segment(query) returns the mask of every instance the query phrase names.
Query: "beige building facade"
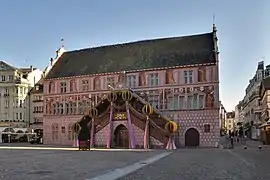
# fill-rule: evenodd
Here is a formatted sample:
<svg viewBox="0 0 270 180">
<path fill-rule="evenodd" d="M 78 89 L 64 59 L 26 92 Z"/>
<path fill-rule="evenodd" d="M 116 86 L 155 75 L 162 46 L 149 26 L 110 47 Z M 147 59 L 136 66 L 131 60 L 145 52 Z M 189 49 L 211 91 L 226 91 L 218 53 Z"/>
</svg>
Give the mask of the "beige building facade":
<svg viewBox="0 0 270 180">
<path fill-rule="evenodd" d="M 32 67 L 26 68 L 18 68 L 14 67 L 3 61 L 0 61 L 0 127 L 24 128 L 27 128 L 29 125 L 29 114 L 30 116 L 29 108 L 28 91 L 34 86 L 35 82 L 39 80 L 42 75 L 42 71 Z"/>
</svg>

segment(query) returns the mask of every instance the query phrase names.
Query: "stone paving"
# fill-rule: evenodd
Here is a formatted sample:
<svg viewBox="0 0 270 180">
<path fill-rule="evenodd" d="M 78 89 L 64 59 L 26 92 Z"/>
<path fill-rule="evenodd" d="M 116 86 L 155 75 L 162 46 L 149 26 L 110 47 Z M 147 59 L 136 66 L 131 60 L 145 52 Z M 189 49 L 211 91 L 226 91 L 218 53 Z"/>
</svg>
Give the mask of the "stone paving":
<svg viewBox="0 0 270 180">
<path fill-rule="evenodd" d="M 270 155 L 270 148 L 265 148 L 258 150 L 257 146 L 251 146 L 246 150 L 240 145 L 232 149 L 213 149 L 209 148 L 187 149 L 180 149 L 168 156 L 162 159 L 144 167 L 124 177 L 117 180 L 147 180 L 151 179 L 156 180 L 223 180 L 227 179 L 234 180 L 265 180 L 270 179 L 269 163 Z M 164 152 L 163 150 L 145 152 L 109 151 L 88 151 L 34 150 L 14 150 L 0 149 L 0 180 L 81 180 L 90 179 L 123 167 L 127 167 L 139 161 L 155 156 Z"/>
<path fill-rule="evenodd" d="M 147 166 L 125 177 L 117 179 L 120 180 L 228 180 L 263 180 L 270 179 L 269 163 L 270 157 L 270 150 L 264 150 L 260 151 L 254 148 L 246 150 L 240 147 L 236 147 L 234 150 L 222 149 L 183 149 L 176 152 L 157 162 Z"/>
<path fill-rule="evenodd" d="M 160 153 L 160 151 L 150 152 L 134 152 L 90 151 L 83 151 L 39 150 L 12 150 L 0 149 L 0 180 L 83 180 L 95 177 L 99 175 L 115 169 L 123 167 L 129 164 L 132 164 L 138 161 L 146 159 Z"/>
</svg>

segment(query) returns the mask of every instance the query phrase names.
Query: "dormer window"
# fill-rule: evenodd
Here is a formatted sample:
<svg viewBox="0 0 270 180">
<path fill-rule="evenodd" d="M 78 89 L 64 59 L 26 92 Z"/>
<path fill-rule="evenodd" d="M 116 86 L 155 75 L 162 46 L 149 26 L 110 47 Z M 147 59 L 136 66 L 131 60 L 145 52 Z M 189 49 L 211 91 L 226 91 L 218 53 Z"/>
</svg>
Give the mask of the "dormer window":
<svg viewBox="0 0 270 180">
<path fill-rule="evenodd" d="M 36 85 L 35 89 L 38 90 L 39 90 L 39 85 Z"/>
</svg>

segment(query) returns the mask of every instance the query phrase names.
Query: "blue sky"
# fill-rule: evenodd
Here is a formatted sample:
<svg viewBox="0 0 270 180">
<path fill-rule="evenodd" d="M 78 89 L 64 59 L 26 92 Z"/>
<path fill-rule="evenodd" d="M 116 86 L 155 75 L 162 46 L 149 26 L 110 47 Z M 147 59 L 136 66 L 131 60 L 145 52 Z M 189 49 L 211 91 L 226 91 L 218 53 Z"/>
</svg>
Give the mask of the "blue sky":
<svg viewBox="0 0 270 180">
<path fill-rule="evenodd" d="M 221 100 L 228 111 L 233 109 L 236 104 L 243 98 L 245 89 L 249 80 L 255 72 L 258 61 L 264 58 L 266 64 L 270 62 L 270 34 L 270 24 L 269 17 L 270 1 L 266 0 L 259 0 L 255 1 L 249 0 L 229 0 L 225 1 L 217 0 L 135 0 L 116 0 L 112 1 L 106 0 L 51 0 L 41 1 L 27 0 L 21 1 L 10 0 L 1 2 L 0 7 L 0 60 L 4 60 L 15 66 L 24 67 L 32 65 L 42 69 L 48 64 L 50 58 L 55 56 L 55 50 L 61 46 L 60 38 L 64 38 L 66 50 L 80 49 L 88 47 L 145 39 L 193 34 L 208 32 L 212 31 L 212 17 L 215 13 L 215 20 L 218 30 L 220 57 L 220 94 Z"/>
</svg>

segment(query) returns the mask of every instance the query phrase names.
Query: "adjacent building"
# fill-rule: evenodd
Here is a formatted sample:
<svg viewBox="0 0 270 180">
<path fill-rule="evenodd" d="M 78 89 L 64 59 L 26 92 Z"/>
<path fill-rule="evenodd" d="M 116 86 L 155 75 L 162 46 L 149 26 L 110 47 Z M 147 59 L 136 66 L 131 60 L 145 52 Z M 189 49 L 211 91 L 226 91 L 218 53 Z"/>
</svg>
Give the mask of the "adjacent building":
<svg viewBox="0 0 270 180">
<path fill-rule="evenodd" d="M 234 124 L 235 112 L 233 111 L 231 112 L 227 112 L 226 115 L 225 126 L 227 133 L 229 132 L 233 132 L 234 130 Z"/>
<path fill-rule="evenodd" d="M 29 101 L 28 92 L 41 77 L 42 71 L 38 70 L 38 69 L 31 66 L 28 68 L 19 68 L 12 66 L 4 61 L 0 61 L 0 128 L 0 142 L 9 142 L 7 133 L 26 133 L 29 127 L 30 116 Z M 12 138 L 18 138 L 21 136 L 12 136 Z"/>
<path fill-rule="evenodd" d="M 41 78 L 42 72 L 37 69 L 32 67 L 26 68 L 18 68 L 14 67 L 3 61 L 0 61 L 0 77 L 1 75 L 0 84 L 0 115 L 1 119 L 0 126 L 5 127 L 25 127 L 25 128 L 29 126 L 29 106 L 27 96 L 27 94 L 31 87 L 33 87 L 35 83 Z"/>
<path fill-rule="evenodd" d="M 226 112 L 225 108 L 221 102 L 220 103 L 220 127 L 221 133 L 225 133 L 226 127 L 225 123 L 226 119 Z"/>
<path fill-rule="evenodd" d="M 151 147 L 164 147 L 171 141 L 166 124 L 172 119 L 178 126 L 178 131 L 173 133 L 173 137 L 177 146 L 194 146 L 213 147 L 217 145 L 220 133 L 219 66 L 216 27 L 214 26 L 213 31 L 209 33 L 178 37 L 148 40 L 70 51 L 63 51 L 46 76 L 43 85 L 44 96 L 43 121 L 44 144 L 58 144 L 73 145 L 75 138 L 74 133 L 76 129 L 74 124 L 79 123 L 82 128 L 80 132 L 85 131 L 86 138 L 91 139 L 92 146 L 99 147 L 104 146 L 108 148 L 113 147 L 145 147 L 148 131 Z M 154 109 L 154 113 L 147 118 L 142 108 L 149 103 Z M 95 116 L 88 116 L 90 107 Z"/>
<path fill-rule="evenodd" d="M 269 118 L 270 108 L 270 77 L 266 77 L 262 82 L 260 88 L 260 93 L 262 112 L 262 117 L 261 115 L 262 125 L 260 126 L 261 134 L 261 139 L 264 144 L 270 144 L 270 122 Z"/>
<path fill-rule="evenodd" d="M 40 81 L 36 83 L 34 87 L 29 91 L 29 96 L 30 110 L 30 129 L 39 134 L 42 134 L 43 130 L 43 105 L 44 107 L 43 98 L 43 79 L 40 79 Z"/>
<path fill-rule="evenodd" d="M 259 91 L 260 85 L 264 77 L 264 62 L 262 61 L 258 63 L 258 64 L 256 72 L 254 76 L 249 82 L 249 84 L 245 91 L 245 96 L 243 100 L 241 105 L 242 111 L 244 117 L 243 122 L 244 129 L 246 133 L 246 134 L 249 138 L 258 139 L 259 139 L 260 136 L 258 127 L 262 124 L 261 119 L 261 108 Z"/>
<path fill-rule="evenodd" d="M 62 47 L 57 50 L 56 52 L 56 56 L 55 58 L 51 58 L 49 63 L 48 65 L 42 73 L 42 78 L 40 78 L 38 82 L 35 82 L 35 84 L 30 90 L 28 94 L 29 100 L 29 115 L 30 125 L 30 129 L 36 133 L 40 136 L 43 136 L 43 109 L 44 105 L 43 98 L 43 85 L 44 79 L 48 73 L 54 65 L 65 50 L 62 44 Z"/>
</svg>

